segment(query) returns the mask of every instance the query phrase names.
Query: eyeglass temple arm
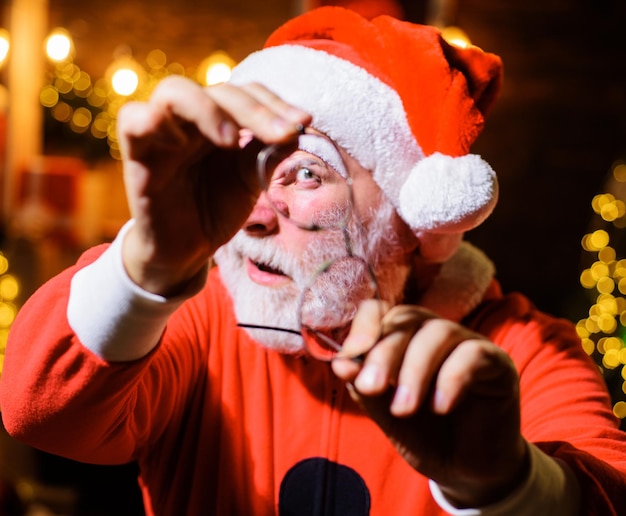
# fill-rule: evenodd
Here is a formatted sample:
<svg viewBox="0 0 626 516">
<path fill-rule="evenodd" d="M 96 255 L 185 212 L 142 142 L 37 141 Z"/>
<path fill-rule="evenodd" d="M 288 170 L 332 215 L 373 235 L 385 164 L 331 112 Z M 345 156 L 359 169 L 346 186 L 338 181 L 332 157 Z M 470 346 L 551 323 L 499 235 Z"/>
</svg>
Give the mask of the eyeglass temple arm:
<svg viewBox="0 0 626 516">
<path fill-rule="evenodd" d="M 253 329 L 261 329 L 268 330 L 281 331 L 287 333 L 295 334 L 296 335 L 301 336 L 301 332 L 299 330 L 295 330 L 287 328 L 276 327 L 244 323 L 237 323 L 238 328 L 239 327 Z"/>
</svg>

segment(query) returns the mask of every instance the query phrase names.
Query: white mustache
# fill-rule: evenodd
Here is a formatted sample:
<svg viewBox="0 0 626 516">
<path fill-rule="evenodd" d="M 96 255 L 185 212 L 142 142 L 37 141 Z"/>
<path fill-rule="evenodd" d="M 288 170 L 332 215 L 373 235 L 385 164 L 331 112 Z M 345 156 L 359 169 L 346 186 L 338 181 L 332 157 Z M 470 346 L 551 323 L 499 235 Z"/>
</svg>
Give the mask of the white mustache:
<svg viewBox="0 0 626 516">
<path fill-rule="evenodd" d="M 232 249 L 239 256 L 248 258 L 252 261 L 280 272 L 292 279 L 300 288 L 304 288 L 321 265 L 327 261 L 346 255 L 346 248 L 341 230 L 324 230 L 324 232 L 317 234 L 318 238 L 310 242 L 307 247 L 301 255 L 296 254 L 291 251 L 279 247 L 274 240 L 267 238 L 261 239 L 250 236 L 243 231 L 239 231 L 226 245 Z"/>
</svg>

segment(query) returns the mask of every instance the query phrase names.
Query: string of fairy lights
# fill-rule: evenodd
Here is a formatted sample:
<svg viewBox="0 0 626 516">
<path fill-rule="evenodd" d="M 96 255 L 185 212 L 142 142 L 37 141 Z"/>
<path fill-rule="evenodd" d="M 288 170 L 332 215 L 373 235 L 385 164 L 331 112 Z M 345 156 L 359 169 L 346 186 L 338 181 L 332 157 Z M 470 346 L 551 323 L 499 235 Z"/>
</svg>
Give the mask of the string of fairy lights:
<svg viewBox="0 0 626 516">
<path fill-rule="evenodd" d="M 19 292 L 19 284 L 17 278 L 9 273 L 9 259 L 0 251 L 0 371 L 1 373 L 9 330 L 16 316 L 18 309 L 16 302 Z"/>
<path fill-rule="evenodd" d="M 117 113 L 123 104 L 131 100 L 146 100 L 158 82 L 168 75 L 181 75 L 192 78 L 202 85 L 210 85 L 227 80 L 235 63 L 229 55 L 222 51 L 213 52 L 196 67 L 190 68 L 175 62 L 168 62 L 165 52 L 156 49 L 148 53 L 144 62 L 140 63 L 128 54 L 118 56 L 105 72 L 105 77 L 94 79 L 73 61 L 74 50 L 71 35 L 64 28 L 57 28 L 50 33 L 45 43 L 45 49 L 50 65 L 39 99 L 47 117 L 69 128 L 71 133 L 91 140 L 102 141 L 111 158 L 120 159 L 119 147 L 116 134 Z M 9 272 L 9 257 L 0 251 L 0 375 L 9 332 L 19 309 L 18 302 L 20 287 L 17 277 Z M 10 48 L 10 37 L 7 30 L 0 28 L 0 67 L 8 59 Z"/>
<path fill-rule="evenodd" d="M 116 159 L 120 159 L 120 155 L 116 132 L 117 113 L 122 105 L 131 100 L 146 100 L 158 82 L 169 75 L 188 76 L 204 86 L 226 81 L 235 62 L 227 53 L 219 50 L 212 53 L 196 67 L 187 67 L 175 62 L 169 63 L 164 51 L 156 49 L 148 53 L 144 62 L 140 63 L 128 53 L 118 56 L 105 72 L 104 77 L 94 79 L 73 61 L 73 44 L 70 34 L 62 27 L 51 32 L 46 42 L 46 54 L 54 64 L 48 75 L 48 81 L 41 90 L 40 101 L 55 121 L 68 125 L 74 134 L 86 134 L 98 140 L 106 140 L 110 155 Z"/>
<path fill-rule="evenodd" d="M 609 182 L 612 192 L 597 194 L 593 199 L 591 205 L 595 213 L 600 217 L 601 223 L 599 228 L 585 235 L 582 240 L 582 248 L 596 258 L 591 265 L 583 270 L 580 277 L 580 283 L 592 296 L 592 304 L 588 312 L 588 316 L 578 321 L 576 328 L 585 351 L 596 360 L 604 375 L 617 375 L 621 384 L 621 394 L 626 395 L 626 249 L 620 249 L 620 241 L 626 228 L 626 204 L 618 193 L 622 189 L 626 190 L 626 163 L 618 162 L 612 168 Z M 626 418 L 626 396 L 615 401 L 613 409 L 615 415 L 621 419 Z"/>
</svg>

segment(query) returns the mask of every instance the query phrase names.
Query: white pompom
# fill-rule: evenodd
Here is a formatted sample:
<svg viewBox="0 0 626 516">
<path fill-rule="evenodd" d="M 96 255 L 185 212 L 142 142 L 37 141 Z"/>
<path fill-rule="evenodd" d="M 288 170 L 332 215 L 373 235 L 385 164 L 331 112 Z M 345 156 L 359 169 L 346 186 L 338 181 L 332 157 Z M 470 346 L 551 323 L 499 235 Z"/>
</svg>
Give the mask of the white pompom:
<svg viewBox="0 0 626 516">
<path fill-rule="evenodd" d="M 461 233 L 477 226 L 490 214 L 496 204 L 498 189 L 496 176 L 493 170 L 480 156 L 471 154 L 455 158 L 439 153 L 434 153 L 418 162 L 411 171 L 406 181 L 399 192 L 398 207 L 399 214 L 416 232 Z"/>
</svg>

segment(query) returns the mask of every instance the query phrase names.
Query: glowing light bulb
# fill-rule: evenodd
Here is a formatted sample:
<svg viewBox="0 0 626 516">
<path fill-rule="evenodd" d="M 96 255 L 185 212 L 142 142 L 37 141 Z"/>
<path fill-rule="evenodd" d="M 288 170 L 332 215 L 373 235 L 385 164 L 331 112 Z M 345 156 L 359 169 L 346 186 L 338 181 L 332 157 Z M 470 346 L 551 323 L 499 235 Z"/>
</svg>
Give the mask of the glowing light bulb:
<svg viewBox="0 0 626 516">
<path fill-rule="evenodd" d="M 218 83 L 226 82 L 230 78 L 231 74 L 231 68 L 225 63 L 215 63 L 208 68 L 206 74 L 206 84 L 209 85 L 220 84 Z"/>
<path fill-rule="evenodd" d="M 50 59 L 56 62 L 63 62 L 71 56 L 73 44 L 72 45 L 72 40 L 68 32 L 64 29 L 55 29 L 50 35 L 46 41 L 46 53 Z"/>
<path fill-rule="evenodd" d="M 130 96 L 136 91 L 139 84 L 139 77 L 136 71 L 128 68 L 121 68 L 113 73 L 111 82 L 113 90 L 118 94 L 124 96 Z"/>
<path fill-rule="evenodd" d="M 0 67 L 7 59 L 10 48 L 10 39 L 8 31 L 5 29 L 0 29 Z"/>
<path fill-rule="evenodd" d="M 201 84 L 208 85 L 218 84 L 227 81 L 230 77 L 232 69 L 236 62 L 226 53 L 221 51 L 214 52 L 200 64 L 198 71 L 198 79 Z"/>
</svg>

